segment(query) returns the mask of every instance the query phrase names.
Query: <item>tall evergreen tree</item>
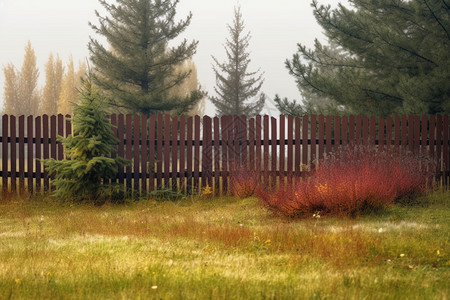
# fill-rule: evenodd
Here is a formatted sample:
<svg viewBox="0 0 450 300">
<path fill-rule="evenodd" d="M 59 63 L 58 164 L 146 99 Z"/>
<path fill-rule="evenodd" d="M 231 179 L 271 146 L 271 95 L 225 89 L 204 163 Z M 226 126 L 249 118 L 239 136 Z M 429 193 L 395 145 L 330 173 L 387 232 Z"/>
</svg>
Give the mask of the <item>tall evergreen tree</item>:
<svg viewBox="0 0 450 300">
<path fill-rule="evenodd" d="M 43 96 L 42 103 L 40 109 L 40 113 L 43 114 L 56 115 L 58 112 L 57 108 L 57 104 L 61 90 L 61 87 L 64 70 L 61 59 L 57 55 L 55 59 L 53 55 L 54 54 L 50 54 L 46 66 L 46 80 L 43 92 Z"/>
<path fill-rule="evenodd" d="M 285 63 L 290 73 L 295 77 L 300 91 L 323 98 L 329 98 L 352 113 L 363 114 L 385 115 L 395 113 L 450 113 L 450 21 L 449 6 L 444 0 L 350 0 L 352 10 L 340 4 L 335 10 L 328 6 L 319 5 L 316 0 L 312 2 L 315 17 L 324 30 L 330 45 L 324 45 L 316 40 L 313 51 L 299 44 L 299 51 Z M 279 102 L 280 108 L 286 108 L 288 103 Z"/>
<path fill-rule="evenodd" d="M 179 36 L 191 22 L 191 14 L 184 20 L 176 22 L 175 17 L 178 0 L 116 0 L 117 5 L 109 4 L 102 0 L 98 0 L 110 16 L 104 17 L 96 12 L 100 25 L 89 24 L 96 32 L 106 38 L 109 45 L 109 50 L 98 41 L 91 38 L 89 48 L 94 66 L 94 83 L 105 92 L 110 104 L 127 112 L 142 113 L 148 115 L 160 112 L 175 111 L 180 114 L 189 111 L 196 102 L 204 96 L 198 88 L 185 97 L 170 97 L 168 91 L 173 87 L 180 84 L 190 75 L 189 71 L 179 73 L 175 76 L 175 69 L 177 65 L 192 57 L 196 50 L 197 42 L 184 40 L 177 47 L 169 47 L 168 43 Z"/>
<path fill-rule="evenodd" d="M 228 29 L 230 34 L 230 39 L 226 39 L 225 48 L 228 61 L 221 63 L 213 56 L 213 59 L 216 66 L 212 66 L 216 75 L 216 85 L 214 89 L 218 96 L 209 97 L 216 107 L 219 115 L 242 115 L 253 116 L 260 113 L 265 104 L 265 95 L 262 93 L 258 95 L 264 81 L 263 76 L 259 69 L 254 72 L 247 71 L 250 60 L 250 54 L 246 52 L 251 37 L 249 32 L 244 35 L 244 22 L 240 11 L 240 7 L 235 7 L 233 25 L 228 25 Z"/>
</svg>

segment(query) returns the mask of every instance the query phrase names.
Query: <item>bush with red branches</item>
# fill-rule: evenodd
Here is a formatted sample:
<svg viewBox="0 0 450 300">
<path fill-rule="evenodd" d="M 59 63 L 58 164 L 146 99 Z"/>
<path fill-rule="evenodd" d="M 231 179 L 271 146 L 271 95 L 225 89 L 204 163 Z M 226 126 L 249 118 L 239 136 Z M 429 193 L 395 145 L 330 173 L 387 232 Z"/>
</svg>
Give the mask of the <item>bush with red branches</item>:
<svg viewBox="0 0 450 300">
<path fill-rule="evenodd" d="M 312 175 L 295 183 L 286 189 L 280 188 L 275 191 L 268 191 L 259 186 L 257 193 L 264 203 L 275 212 L 289 216 L 293 216 L 311 213 L 356 215 L 362 213 L 383 208 L 392 203 L 397 199 L 417 194 L 423 193 L 431 183 L 434 173 L 434 163 L 426 157 L 422 157 L 408 153 L 399 153 L 388 151 L 379 151 L 375 146 L 349 146 L 319 162 L 318 167 Z"/>
<path fill-rule="evenodd" d="M 250 197 L 254 194 L 259 182 L 256 172 L 249 169 L 243 165 L 235 167 L 231 173 L 230 182 L 230 188 L 232 195 L 233 195 L 242 199 Z"/>
</svg>

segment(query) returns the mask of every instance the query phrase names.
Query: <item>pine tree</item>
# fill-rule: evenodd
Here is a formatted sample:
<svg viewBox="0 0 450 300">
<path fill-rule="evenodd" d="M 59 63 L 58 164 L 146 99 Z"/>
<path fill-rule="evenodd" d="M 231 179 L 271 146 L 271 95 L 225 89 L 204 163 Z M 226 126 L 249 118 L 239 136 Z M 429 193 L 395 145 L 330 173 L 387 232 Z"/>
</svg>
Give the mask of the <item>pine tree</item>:
<svg viewBox="0 0 450 300">
<path fill-rule="evenodd" d="M 244 29 L 245 29 L 240 7 L 235 8 L 233 26 L 227 25 L 231 38 L 226 40 L 225 48 L 228 61 L 220 64 L 217 59 L 213 57 L 215 64 L 214 71 L 216 75 L 216 86 L 214 89 L 218 96 L 209 98 L 216 107 L 219 115 L 242 115 L 253 116 L 260 113 L 265 104 L 265 95 L 262 93 L 258 96 L 260 90 L 264 81 L 263 74 L 259 74 L 260 70 L 253 72 L 248 72 L 247 69 L 250 62 L 249 53 L 245 51 L 249 45 L 250 36 L 250 32 L 244 35 Z"/>
<path fill-rule="evenodd" d="M 339 5 L 335 10 L 328 6 L 320 5 L 314 0 L 312 4 L 315 16 L 328 39 L 329 45 L 323 45 L 317 39 L 313 50 L 300 45 L 297 53 L 285 63 L 290 73 L 294 76 L 301 92 L 323 98 L 329 98 L 352 113 L 359 114 L 384 115 L 395 113 L 416 113 L 421 114 L 450 113 L 450 29 L 449 6 L 444 1 L 432 0 L 351 0 L 352 9 Z"/>
<path fill-rule="evenodd" d="M 43 97 L 42 104 L 40 108 L 40 114 L 56 115 L 58 112 L 57 105 L 61 90 L 62 79 L 64 71 L 61 60 L 58 55 L 55 60 L 52 53 L 50 55 L 48 61 L 46 65 L 46 80 L 43 92 Z"/>
<path fill-rule="evenodd" d="M 66 115 L 66 114 L 73 115 L 73 104 L 77 102 L 79 92 L 78 91 L 81 87 L 81 80 L 85 77 L 86 71 L 86 63 L 80 62 L 78 67 L 78 71 L 75 72 L 75 68 L 72 56 L 70 56 L 69 61 L 67 65 L 67 70 L 63 78 L 62 83 L 61 90 L 57 104 L 57 112 Z"/>
<path fill-rule="evenodd" d="M 52 195 L 62 200 L 85 201 L 93 202 L 100 204 L 107 200 L 116 198 L 119 191 L 115 185 L 109 184 L 109 180 L 114 180 L 119 166 L 124 166 L 128 162 L 122 158 L 111 158 L 110 155 L 119 141 L 114 137 L 110 123 L 99 95 L 90 81 L 86 80 L 83 85 L 80 102 L 74 106 L 74 115 L 72 119 L 73 133 L 66 138 L 59 137 L 64 147 L 67 159 L 60 161 L 52 159 L 44 160 L 45 166 L 50 173 L 56 173 L 53 183 L 56 189 Z"/>
<path fill-rule="evenodd" d="M 198 88 L 185 97 L 170 97 L 168 91 L 173 87 L 180 84 L 189 77 L 190 72 L 179 73 L 175 76 L 175 70 L 177 65 L 192 57 L 196 50 L 197 42 L 184 40 L 177 47 L 169 47 L 168 43 L 179 36 L 187 27 L 190 23 L 192 15 L 179 22 L 175 22 L 176 6 L 180 0 L 116 0 L 116 5 L 109 4 L 102 0 L 98 0 L 110 16 L 104 18 L 96 11 L 100 25 L 89 24 L 95 31 L 107 39 L 110 49 L 105 48 L 100 42 L 91 38 L 89 48 L 94 66 L 94 82 L 106 95 L 110 105 L 125 112 L 140 113 L 148 115 L 160 112 L 175 111 L 180 114 L 189 111 L 204 94 Z"/>
</svg>

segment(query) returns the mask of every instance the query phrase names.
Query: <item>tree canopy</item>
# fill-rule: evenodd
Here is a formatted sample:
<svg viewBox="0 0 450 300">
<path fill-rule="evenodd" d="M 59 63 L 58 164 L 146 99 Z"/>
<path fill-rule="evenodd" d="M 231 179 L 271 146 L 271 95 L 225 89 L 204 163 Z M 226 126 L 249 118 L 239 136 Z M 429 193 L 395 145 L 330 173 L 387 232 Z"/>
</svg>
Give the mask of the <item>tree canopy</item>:
<svg viewBox="0 0 450 300">
<path fill-rule="evenodd" d="M 230 34 L 230 39 L 227 39 L 224 47 L 226 52 L 227 62 L 221 63 L 213 56 L 215 66 L 213 66 L 216 77 L 216 85 L 214 89 L 217 95 L 209 98 L 217 109 L 218 115 L 242 115 L 253 116 L 260 113 L 265 104 L 265 95 L 262 93 L 258 95 L 264 82 L 263 75 L 260 71 L 250 72 L 247 70 L 250 62 L 250 55 L 247 51 L 250 39 L 250 32 L 244 33 L 245 28 L 243 18 L 239 7 L 235 8 L 233 25 L 228 25 L 228 29 Z"/>
<path fill-rule="evenodd" d="M 341 4 L 333 10 L 330 6 L 319 5 L 315 0 L 312 3 L 315 17 L 323 29 L 329 43 L 325 45 L 316 40 L 312 51 L 299 43 L 298 50 L 286 64 L 290 74 L 294 76 L 301 92 L 315 97 L 328 99 L 343 107 L 349 113 L 379 115 L 386 115 L 396 113 L 450 113 L 450 5 L 444 0 L 349 0 L 351 9 Z M 279 109 L 295 108 L 287 101 L 278 101 Z"/>
<path fill-rule="evenodd" d="M 89 48 L 94 68 L 93 77 L 94 81 L 104 93 L 111 105 L 126 112 L 136 113 L 151 114 L 170 111 L 178 113 L 188 112 L 203 96 L 203 92 L 198 89 L 183 97 L 170 96 L 168 91 L 175 86 L 180 84 L 190 75 L 190 71 L 175 73 L 176 66 L 191 58 L 196 51 L 197 41 L 188 42 L 185 38 L 178 46 L 169 47 L 168 43 L 179 36 L 186 29 L 190 23 L 192 15 L 188 15 L 186 19 L 179 21 L 175 20 L 177 0 L 116 0 L 116 4 L 109 4 L 103 0 L 99 0 L 109 15 L 105 17 L 96 12 L 99 21 L 99 25 L 90 24 L 94 31 L 106 38 L 109 48 L 102 45 L 98 40 L 90 39 Z"/>
<path fill-rule="evenodd" d="M 20 71 L 16 69 L 14 65 L 10 63 L 5 67 L 2 68 L 5 76 L 4 95 L 4 113 L 18 115 L 33 115 L 37 113 L 40 105 L 40 93 L 37 86 L 39 74 L 36 64 L 36 57 L 35 52 L 31 45 L 31 41 L 28 41 L 25 47 L 25 53 L 23 63 Z"/>
</svg>

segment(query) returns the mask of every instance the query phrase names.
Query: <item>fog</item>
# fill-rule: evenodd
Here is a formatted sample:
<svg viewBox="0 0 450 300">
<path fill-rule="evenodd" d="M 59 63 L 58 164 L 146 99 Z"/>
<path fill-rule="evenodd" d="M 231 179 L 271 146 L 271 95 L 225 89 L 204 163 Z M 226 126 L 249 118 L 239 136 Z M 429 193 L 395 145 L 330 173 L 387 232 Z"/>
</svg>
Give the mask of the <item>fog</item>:
<svg viewBox="0 0 450 300">
<path fill-rule="evenodd" d="M 180 38 L 194 39 L 199 41 L 197 52 L 193 58 L 198 70 L 198 78 L 202 86 L 210 95 L 214 94 L 215 77 L 211 67 L 213 55 L 221 61 L 225 59 L 225 52 L 223 46 L 225 39 L 229 36 L 226 25 L 232 23 L 234 6 L 239 3 L 247 31 L 251 31 L 250 49 L 251 57 L 250 72 L 260 68 L 265 74 L 265 82 L 261 90 L 269 97 L 264 112 L 273 116 L 279 114 L 271 102 L 275 94 L 299 100 L 300 96 L 293 77 L 289 75 L 284 62 L 296 52 L 298 42 L 312 47 L 315 37 L 324 40 L 320 27 L 315 20 L 308 0 L 249 0 L 233 1 L 211 0 L 181 0 L 177 8 L 177 19 L 185 18 L 190 10 L 193 15 L 191 24 Z M 5 66 L 11 61 L 17 68 L 21 67 L 26 42 L 30 40 L 35 51 L 40 72 L 40 85 L 43 86 L 45 77 L 44 66 L 50 53 L 59 54 L 65 64 L 68 60 L 69 54 L 73 56 L 75 62 L 87 59 L 88 55 L 87 45 L 90 35 L 99 38 L 88 25 L 89 21 L 96 23 L 95 10 L 101 10 L 101 6 L 96 0 L 0 0 L 0 66 Z M 4 76 L 2 71 L 0 77 L 0 102 L 3 103 L 3 92 Z M 206 114 L 215 115 L 215 109 L 212 104 L 207 103 Z M 334 6 L 340 1 L 334 0 L 323 1 L 319 3 L 328 3 Z"/>
</svg>

